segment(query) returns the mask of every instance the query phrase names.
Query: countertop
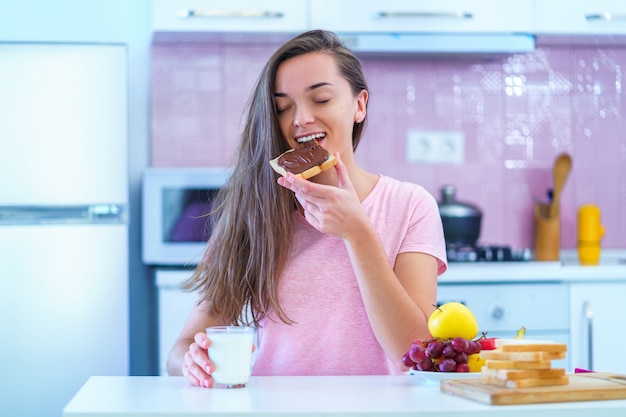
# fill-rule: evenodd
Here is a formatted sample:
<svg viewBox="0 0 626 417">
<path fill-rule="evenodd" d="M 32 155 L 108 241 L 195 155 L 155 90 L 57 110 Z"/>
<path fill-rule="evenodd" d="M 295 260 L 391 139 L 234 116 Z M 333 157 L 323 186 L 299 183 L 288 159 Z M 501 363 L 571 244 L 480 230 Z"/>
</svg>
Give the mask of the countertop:
<svg viewBox="0 0 626 417">
<path fill-rule="evenodd" d="M 544 261 L 512 262 L 477 262 L 473 263 L 455 262 L 450 262 L 447 271 L 439 277 L 439 284 L 478 283 L 515 282 L 543 282 L 548 281 L 571 282 L 626 281 L 626 250 L 606 250 L 602 252 L 602 256 L 599 264 L 594 266 L 583 266 L 579 264 L 576 250 L 561 251 L 560 260 L 552 262 Z"/>
<path fill-rule="evenodd" d="M 626 415 L 626 400 L 595 401 L 521 405 L 492 406 L 440 392 L 439 382 L 424 379 L 419 376 L 396 376 L 284 377 L 252 377 L 247 388 L 230 390 L 222 389 L 206 389 L 191 386 L 183 377 L 116 377 L 92 376 L 63 410 L 63 417 L 118 417 L 225 416 L 362 416 L 375 417 L 379 416 L 480 417 L 518 417 L 531 415 L 535 417 L 551 417 L 555 415 L 566 415 L 570 417 L 594 416 L 619 417 Z"/>
<path fill-rule="evenodd" d="M 583 266 L 579 264 L 576 250 L 565 250 L 561 252 L 559 261 L 549 262 L 532 261 L 522 262 L 450 262 L 447 271 L 439 277 L 439 285 L 454 284 L 500 283 L 519 282 L 564 282 L 568 283 L 583 282 L 626 282 L 626 249 L 609 249 L 602 251 L 602 255 L 599 265 L 593 266 Z M 156 285 L 160 288 L 179 288 L 182 281 L 191 276 L 192 270 L 180 270 L 162 269 L 156 279 Z"/>
</svg>

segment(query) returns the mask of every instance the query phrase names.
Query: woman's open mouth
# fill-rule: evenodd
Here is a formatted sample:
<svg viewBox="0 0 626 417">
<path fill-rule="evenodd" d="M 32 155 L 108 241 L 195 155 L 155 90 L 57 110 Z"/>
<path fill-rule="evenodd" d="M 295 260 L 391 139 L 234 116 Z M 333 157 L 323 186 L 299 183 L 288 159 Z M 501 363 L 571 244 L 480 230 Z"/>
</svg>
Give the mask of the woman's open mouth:
<svg viewBox="0 0 626 417">
<path fill-rule="evenodd" d="M 325 138 L 326 134 L 322 132 L 318 133 L 316 133 L 296 138 L 297 143 L 303 143 L 314 139 L 319 141 Z"/>
</svg>

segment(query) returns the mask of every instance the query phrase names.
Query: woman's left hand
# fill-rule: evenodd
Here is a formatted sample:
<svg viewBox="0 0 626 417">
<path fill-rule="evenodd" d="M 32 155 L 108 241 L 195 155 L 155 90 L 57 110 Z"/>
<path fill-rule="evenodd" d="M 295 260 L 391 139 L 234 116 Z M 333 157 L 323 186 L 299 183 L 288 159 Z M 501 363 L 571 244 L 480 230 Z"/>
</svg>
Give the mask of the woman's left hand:
<svg viewBox="0 0 626 417">
<path fill-rule="evenodd" d="M 335 167 L 337 175 L 337 187 L 311 182 L 290 173 L 278 179 L 278 183 L 294 192 L 297 199 L 303 209 L 306 220 L 314 227 L 321 232 L 344 239 L 349 238 L 358 222 L 354 221 L 365 215 L 362 210 L 359 199 L 348 174 L 347 168 L 343 163 L 338 153 L 336 153 L 337 163 Z"/>
</svg>

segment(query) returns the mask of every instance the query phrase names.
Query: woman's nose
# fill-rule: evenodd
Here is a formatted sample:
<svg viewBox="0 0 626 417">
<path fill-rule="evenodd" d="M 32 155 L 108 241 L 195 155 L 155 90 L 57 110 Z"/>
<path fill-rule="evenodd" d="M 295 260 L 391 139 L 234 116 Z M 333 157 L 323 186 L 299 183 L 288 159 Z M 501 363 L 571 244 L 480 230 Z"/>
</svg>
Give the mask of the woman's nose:
<svg viewBox="0 0 626 417">
<path fill-rule="evenodd" d="M 304 107 L 298 107 L 295 117 L 294 121 L 294 125 L 298 127 L 303 127 L 313 122 L 314 121 L 314 117 L 312 113 L 308 108 Z"/>
</svg>

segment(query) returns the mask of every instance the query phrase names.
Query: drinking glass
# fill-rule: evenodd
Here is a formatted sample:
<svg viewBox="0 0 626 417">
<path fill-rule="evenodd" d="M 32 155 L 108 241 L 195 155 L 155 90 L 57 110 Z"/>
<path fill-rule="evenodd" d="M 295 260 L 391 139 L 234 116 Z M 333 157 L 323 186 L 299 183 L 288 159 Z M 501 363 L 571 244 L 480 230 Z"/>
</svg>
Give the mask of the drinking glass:
<svg viewBox="0 0 626 417">
<path fill-rule="evenodd" d="M 210 340 L 210 344 L 208 350 L 209 359 L 214 363 L 215 369 L 212 375 L 217 387 L 232 388 L 244 388 L 248 382 L 252 371 L 253 361 L 252 362 L 254 346 L 256 342 L 256 328 L 247 326 L 215 326 L 206 328 L 206 334 Z"/>
</svg>

